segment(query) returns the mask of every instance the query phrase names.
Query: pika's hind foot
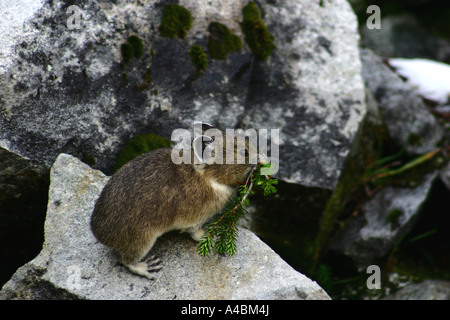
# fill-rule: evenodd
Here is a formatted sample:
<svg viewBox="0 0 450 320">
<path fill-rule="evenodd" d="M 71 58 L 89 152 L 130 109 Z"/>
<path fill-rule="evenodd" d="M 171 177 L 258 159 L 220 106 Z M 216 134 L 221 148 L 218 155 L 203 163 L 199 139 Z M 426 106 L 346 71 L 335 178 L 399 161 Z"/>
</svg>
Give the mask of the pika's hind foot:
<svg viewBox="0 0 450 320">
<path fill-rule="evenodd" d="M 162 268 L 160 259 L 155 256 L 150 256 L 150 257 L 146 259 L 143 261 L 133 264 L 127 264 L 126 267 L 132 272 L 139 275 L 147 278 L 151 280 L 155 280 L 156 279 L 152 276 L 152 272 L 153 273 L 159 272 Z"/>
</svg>

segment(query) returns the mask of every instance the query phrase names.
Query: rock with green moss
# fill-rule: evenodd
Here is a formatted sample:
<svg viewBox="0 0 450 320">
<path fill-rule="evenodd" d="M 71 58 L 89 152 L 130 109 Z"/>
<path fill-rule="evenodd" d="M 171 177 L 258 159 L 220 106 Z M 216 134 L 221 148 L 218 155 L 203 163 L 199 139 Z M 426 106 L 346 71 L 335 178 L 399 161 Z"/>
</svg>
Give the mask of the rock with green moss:
<svg viewBox="0 0 450 320">
<path fill-rule="evenodd" d="M 362 65 L 362 74 L 367 88 L 372 94 L 377 102 L 380 113 L 389 131 L 389 135 L 395 143 L 406 150 L 409 154 L 422 154 L 434 150 L 439 144 L 443 136 L 443 130 L 436 119 L 427 108 L 421 97 L 418 95 L 416 90 L 408 83 L 404 81 L 384 63 L 383 59 L 368 49 L 361 49 L 360 54 Z"/>
<path fill-rule="evenodd" d="M 241 50 L 242 47 L 242 43 L 239 37 L 231 33 L 228 27 L 223 24 L 216 22 L 210 22 L 208 29 L 209 33 L 208 42 L 208 51 L 212 58 L 218 60 L 224 60 L 228 54 Z"/>
<path fill-rule="evenodd" d="M 171 146 L 171 141 L 165 138 L 155 134 L 143 134 L 137 136 L 130 140 L 125 148 L 118 153 L 114 167 L 114 171 L 116 171 L 122 167 L 126 163 L 140 155 L 153 150 L 161 148 L 167 148 Z"/>
<path fill-rule="evenodd" d="M 421 184 L 414 188 L 387 187 L 376 193 L 374 197 L 362 204 L 360 214 L 349 222 L 336 239 L 331 248 L 336 252 L 343 254 L 351 258 L 358 269 L 363 270 L 369 265 L 376 264 L 379 260 L 387 255 L 398 240 L 402 238 L 410 229 L 416 220 L 421 211 L 421 208 L 428 197 L 432 186 L 437 176 L 437 172 L 433 172 L 425 176 Z"/>
<path fill-rule="evenodd" d="M 244 7 L 242 11 L 243 15 L 243 20 L 241 24 L 242 31 L 245 36 L 245 40 L 253 54 L 259 59 L 265 59 L 270 56 L 275 46 L 273 42 L 274 38 L 261 18 L 260 11 L 256 4 L 254 2 L 250 2 Z"/>
<path fill-rule="evenodd" d="M 184 39 L 187 33 L 192 27 L 192 16 L 190 12 L 185 8 L 177 4 L 170 4 L 165 6 L 159 31 L 160 31 L 161 36 L 171 38 L 180 37 L 178 38 Z"/>
<path fill-rule="evenodd" d="M 197 71 L 197 74 L 200 75 L 203 73 L 207 66 L 207 56 L 205 52 L 202 47 L 197 45 L 192 45 L 189 51 L 189 55 L 193 64 Z"/>
</svg>

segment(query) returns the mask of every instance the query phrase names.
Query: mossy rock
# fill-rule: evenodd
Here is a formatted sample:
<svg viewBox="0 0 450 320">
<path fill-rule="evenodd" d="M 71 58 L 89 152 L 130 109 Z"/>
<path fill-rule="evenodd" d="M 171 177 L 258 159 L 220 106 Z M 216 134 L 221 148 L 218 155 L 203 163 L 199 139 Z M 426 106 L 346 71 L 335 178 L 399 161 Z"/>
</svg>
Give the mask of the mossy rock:
<svg viewBox="0 0 450 320">
<path fill-rule="evenodd" d="M 165 6 L 162 17 L 161 25 L 159 30 L 162 37 L 174 38 L 178 36 L 179 38 L 184 39 L 187 33 L 192 27 L 192 17 L 190 12 L 185 8 L 179 5 L 175 4 L 170 4 Z"/>
<path fill-rule="evenodd" d="M 156 149 L 163 148 L 167 148 L 171 147 L 171 141 L 165 138 L 158 135 L 152 134 L 143 134 L 137 136 L 130 140 L 125 148 L 118 153 L 114 167 L 114 172 L 119 169 L 128 162 L 140 155 Z"/>
<path fill-rule="evenodd" d="M 208 40 L 208 50 L 212 58 L 218 60 L 223 60 L 226 58 L 227 54 L 241 50 L 242 46 L 241 39 L 237 36 L 231 33 L 231 31 L 224 25 L 217 22 L 213 22 L 209 24 L 208 30 L 210 33 Z"/>
<path fill-rule="evenodd" d="M 271 55 L 272 51 L 276 48 L 273 42 L 274 38 L 269 31 L 267 27 L 261 18 L 260 11 L 256 4 L 254 2 L 250 2 L 244 7 L 242 11 L 243 15 L 243 21 L 241 24 L 241 29 L 244 34 L 246 43 L 247 43 L 252 53 L 259 59 L 265 59 Z"/>
<path fill-rule="evenodd" d="M 205 52 L 202 47 L 197 45 L 192 45 L 189 51 L 189 55 L 193 64 L 197 71 L 197 75 L 201 75 L 206 68 L 207 66 L 207 56 Z"/>
</svg>

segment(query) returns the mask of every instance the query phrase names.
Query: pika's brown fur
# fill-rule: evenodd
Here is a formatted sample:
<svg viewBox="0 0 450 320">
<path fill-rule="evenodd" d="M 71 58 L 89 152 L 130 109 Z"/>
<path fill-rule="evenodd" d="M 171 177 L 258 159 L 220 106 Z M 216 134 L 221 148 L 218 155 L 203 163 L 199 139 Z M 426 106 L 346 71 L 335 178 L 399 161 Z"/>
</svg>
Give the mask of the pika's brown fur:
<svg viewBox="0 0 450 320">
<path fill-rule="evenodd" d="M 249 148 L 255 148 L 246 142 L 246 155 L 238 155 L 236 142 L 233 151 L 234 164 L 225 164 L 226 144 L 235 141 L 236 137 L 223 135 L 224 164 L 174 164 L 171 158 L 172 149 L 159 149 L 140 156 L 126 164 L 113 175 L 104 188 L 95 206 L 91 220 L 91 228 L 94 235 L 101 243 L 118 251 L 121 257 L 121 262 L 136 274 L 150 278 L 150 273 L 160 269 L 158 260 L 154 258 L 146 261 L 141 261 L 148 253 L 159 236 L 169 231 L 178 229 L 189 232 L 195 240 L 200 240 L 203 234 L 202 225 L 210 218 L 221 210 L 234 192 L 238 182 L 244 181 L 253 167 L 248 160 Z M 245 156 L 245 164 L 236 164 L 236 159 Z"/>
</svg>

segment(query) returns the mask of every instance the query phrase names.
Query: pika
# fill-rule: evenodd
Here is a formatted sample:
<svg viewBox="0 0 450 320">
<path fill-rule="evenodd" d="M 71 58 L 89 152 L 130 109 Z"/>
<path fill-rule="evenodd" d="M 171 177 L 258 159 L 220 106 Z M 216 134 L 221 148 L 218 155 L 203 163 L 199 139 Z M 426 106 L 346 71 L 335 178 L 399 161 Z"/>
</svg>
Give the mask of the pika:
<svg viewBox="0 0 450 320">
<path fill-rule="evenodd" d="M 199 241 L 204 234 L 202 227 L 206 221 L 221 210 L 233 194 L 240 183 L 244 182 L 257 165 L 250 163 L 249 155 L 256 152 L 256 147 L 245 140 L 245 148 L 238 147 L 236 136 L 224 134 L 222 131 L 207 124 L 202 124 L 202 135 L 191 142 L 193 146 L 192 162 L 176 164 L 171 159 L 172 149 L 168 148 L 154 150 L 132 160 L 117 171 L 106 184 L 97 201 L 91 217 L 91 229 L 98 242 L 114 249 L 119 253 L 121 261 L 131 272 L 153 280 L 152 273 L 161 270 L 159 259 L 154 257 L 146 258 L 158 237 L 169 231 L 178 230 L 189 232 L 194 240 Z M 222 163 L 209 163 L 199 155 L 198 144 L 204 151 L 214 145 L 213 153 L 222 151 L 224 155 Z M 199 164 L 194 161 L 195 157 L 201 160 Z M 227 150 L 232 150 L 232 154 L 226 154 Z M 207 135 L 212 130 L 216 133 Z M 224 160 L 230 158 L 234 161 Z"/>
</svg>

